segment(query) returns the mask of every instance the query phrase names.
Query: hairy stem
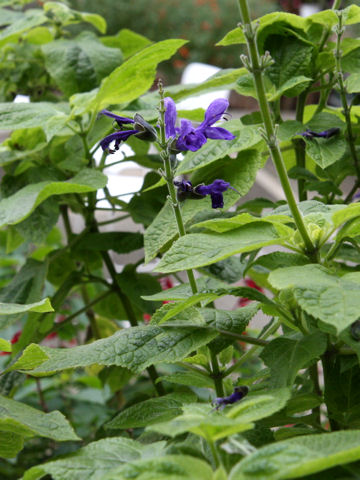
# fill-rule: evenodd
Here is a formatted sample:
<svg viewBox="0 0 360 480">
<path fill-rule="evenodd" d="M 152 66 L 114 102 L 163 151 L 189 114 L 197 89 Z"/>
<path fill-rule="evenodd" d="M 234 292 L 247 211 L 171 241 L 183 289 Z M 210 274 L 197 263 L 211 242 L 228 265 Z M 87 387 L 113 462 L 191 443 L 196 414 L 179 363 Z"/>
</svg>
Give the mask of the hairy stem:
<svg viewBox="0 0 360 480">
<path fill-rule="evenodd" d="M 311 240 L 296 202 L 289 180 L 286 169 L 278 143 L 275 130 L 271 116 L 269 105 L 267 100 L 263 76 L 264 67 L 259 56 L 256 40 L 256 33 L 251 23 L 248 5 L 246 0 L 238 0 L 243 24 L 243 28 L 246 39 L 251 65 L 250 69 L 252 72 L 256 88 L 259 105 L 264 127 L 264 137 L 267 143 L 270 154 L 276 168 L 284 193 L 298 229 L 304 243 L 306 253 L 316 261 L 316 249 Z"/>
<path fill-rule="evenodd" d="M 175 187 L 173 183 L 174 176 L 171 164 L 170 155 L 166 141 L 165 126 L 165 116 L 164 93 L 162 83 L 163 82 L 159 81 L 160 104 L 159 113 L 160 113 L 159 120 L 160 133 L 159 144 L 161 150 L 161 154 L 164 164 L 165 173 L 164 177 L 167 183 L 169 194 L 169 199 L 173 208 L 180 237 L 185 236 L 186 233 L 181 211 L 180 205 L 177 199 Z M 186 270 L 193 295 L 196 294 L 198 291 L 194 274 L 191 269 Z"/>
</svg>

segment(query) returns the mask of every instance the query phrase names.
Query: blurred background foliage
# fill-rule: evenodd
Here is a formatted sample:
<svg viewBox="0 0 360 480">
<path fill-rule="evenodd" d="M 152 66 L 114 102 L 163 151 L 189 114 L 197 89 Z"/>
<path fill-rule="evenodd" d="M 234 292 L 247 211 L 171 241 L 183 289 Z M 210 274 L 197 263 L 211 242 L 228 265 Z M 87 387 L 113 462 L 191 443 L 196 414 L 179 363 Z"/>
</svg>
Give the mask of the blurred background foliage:
<svg viewBox="0 0 360 480">
<path fill-rule="evenodd" d="M 108 26 L 108 35 L 116 34 L 121 28 L 127 28 L 141 34 L 154 41 L 159 41 L 168 38 L 184 38 L 190 40 L 164 69 L 168 81 L 174 83 L 179 80 L 183 68 L 190 62 L 201 62 L 225 68 L 239 66 L 239 46 L 223 48 L 214 46 L 228 31 L 236 27 L 239 17 L 238 9 L 235 0 L 115 0 L 104 0 L 100 2 L 96 0 L 71 0 L 71 6 L 77 10 L 93 12 L 101 15 L 106 19 Z M 278 2 L 271 0 L 252 0 L 252 10 L 256 17 L 275 11 L 279 8 Z"/>
<path fill-rule="evenodd" d="M 236 27 L 239 19 L 238 7 L 235 0 L 104 0 L 100 2 L 96 0 L 69 0 L 69 4 L 77 10 L 86 11 L 100 14 L 106 19 L 108 26 L 107 35 L 113 35 L 123 28 L 127 28 L 143 35 L 153 41 L 158 41 L 168 38 L 184 38 L 189 40 L 188 44 L 180 49 L 179 53 L 172 58 L 171 62 L 162 65 L 162 75 L 166 75 L 166 83 L 175 83 L 180 80 L 181 74 L 186 65 L 192 62 L 201 62 L 223 68 L 231 68 L 240 66 L 239 56 L 242 52 L 240 46 L 218 47 L 214 46 L 228 31 Z M 299 0 L 251 0 L 251 7 L 254 19 L 271 12 L 282 10 L 298 14 L 302 4 L 309 3 L 316 4 L 321 9 L 331 8 L 332 0 L 319 0 L 315 2 L 306 2 Z M 352 3 L 360 4 L 360 0 L 344 0 L 342 8 Z"/>
</svg>

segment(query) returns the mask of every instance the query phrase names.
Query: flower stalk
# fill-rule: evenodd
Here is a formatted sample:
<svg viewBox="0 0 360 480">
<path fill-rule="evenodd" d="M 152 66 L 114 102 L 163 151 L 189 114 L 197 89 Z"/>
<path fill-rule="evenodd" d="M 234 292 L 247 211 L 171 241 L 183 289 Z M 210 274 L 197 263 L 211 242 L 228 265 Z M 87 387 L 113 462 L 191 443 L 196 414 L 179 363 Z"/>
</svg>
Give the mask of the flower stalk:
<svg viewBox="0 0 360 480">
<path fill-rule="evenodd" d="M 176 190 L 173 182 L 174 180 L 174 175 L 171 163 L 169 148 L 166 140 L 165 123 L 165 114 L 164 93 L 162 81 L 160 79 L 158 84 L 160 97 L 159 118 L 159 127 L 160 131 L 159 136 L 159 145 L 161 149 L 161 153 L 160 154 L 163 160 L 164 168 L 163 175 L 167 183 L 169 194 L 169 199 L 174 212 L 178 228 L 179 236 L 181 237 L 186 235 L 186 233 L 181 211 L 181 208 L 176 195 Z M 197 294 L 198 290 L 195 278 L 193 271 L 190 269 L 186 270 L 190 286 L 193 294 Z"/>
<path fill-rule="evenodd" d="M 256 30 L 251 24 L 249 8 L 246 0 L 239 0 L 239 5 L 242 22 L 242 26 L 247 43 L 249 58 L 244 59 L 244 66 L 249 69 L 253 76 L 255 84 L 259 105 L 264 127 L 263 136 L 268 146 L 269 152 L 277 171 L 282 187 L 295 222 L 304 243 L 306 252 L 311 257 L 315 257 L 316 249 L 311 240 L 296 202 L 288 177 L 286 169 L 278 143 L 275 128 L 271 116 L 270 108 L 266 97 L 266 93 L 263 78 L 263 71 L 269 64 L 269 55 L 264 55 L 260 60 L 256 40 Z"/>
</svg>

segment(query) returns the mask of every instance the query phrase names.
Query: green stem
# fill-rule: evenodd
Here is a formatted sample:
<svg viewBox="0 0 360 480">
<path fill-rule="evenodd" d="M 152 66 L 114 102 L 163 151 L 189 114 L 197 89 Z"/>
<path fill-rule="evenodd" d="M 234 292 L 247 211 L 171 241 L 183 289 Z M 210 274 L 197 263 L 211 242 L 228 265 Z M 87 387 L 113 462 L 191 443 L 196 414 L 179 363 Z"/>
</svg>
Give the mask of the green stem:
<svg viewBox="0 0 360 480">
<path fill-rule="evenodd" d="M 256 345 L 255 345 L 242 355 L 236 363 L 230 367 L 224 372 L 223 377 L 226 377 L 232 373 L 238 370 L 241 365 L 243 364 L 257 352 L 261 347 L 262 346 Z M 278 320 L 267 330 L 262 334 L 260 338 L 264 340 L 277 331 L 279 327 L 281 322 Z"/>
<path fill-rule="evenodd" d="M 81 285 L 81 295 L 84 302 L 87 306 L 87 308 L 85 312 L 87 318 L 90 324 L 91 330 L 91 334 L 94 339 L 99 339 L 101 338 L 101 334 L 100 332 L 97 324 L 95 315 L 93 310 L 89 307 L 90 299 L 87 289 L 85 285 Z"/>
<path fill-rule="evenodd" d="M 222 464 L 221 458 L 218 451 L 217 447 L 215 443 L 211 438 L 207 437 L 206 439 L 211 451 L 216 467 L 217 468 L 221 466 Z"/>
<path fill-rule="evenodd" d="M 325 391 L 324 390 L 325 398 L 325 402 L 327 409 L 329 424 L 330 422 L 331 431 L 337 431 L 341 429 L 337 421 L 333 418 L 332 411 L 328 404 L 326 402 L 327 396 L 326 385 L 333 381 L 332 374 L 333 352 L 327 350 L 321 357 L 323 368 L 324 379 Z"/>
<path fill-rule="evenodd" d="M 177 199 L 175 187 L 173 183 L 173 179 L 174 177 L 170 159 L 170 155 L 166 141 L 165 126 L 165 116 L 164 93 L 162 82 L 159 81 L 160 104 L 159 113 L 160 113 L 159 120 L 160 133 L 159 144 L 161 150 L 161 154 L 164 164 L 165 173 L 164 177 L 167 183 L 169 194 L 169 199 L 173 208 L 178 228 L 179 236 L 181 237 L 186 235 L 186 233 L 181 211 L 180 205 Z M 192 270 L 186 270 L 193 295 L 196 294 L 198 291 L 194 274 Z"/>
<path fill-rule="evenodd" d="M 223 375 L 221 371 L 220 370 L 216 354 L 212 351 L 210 349 L 211 361 L 212 371 L 211 376 L 214 382 L 215 389 L 217 397 L 223 397 L 224 395 L 224 391 L 222 379 L 223 379 Z"/>
<path fill-rule="evenodd" d="M 275 166 L 287 201 L 297 227 L 304 242 L 306 253 L 316 261 L 316 249 L 311 240 L 308 233 L 299 210 L 288 178 L 286 169 L 278 143 L 274 127 L 268 102 L 266 98 L 266 94 L 263 77 L 263 72 L 264 68 L 261 64 L 256 42 L 256 35 L 251 22 L 249 9 L 246 0 L 238 0 L 243 24 L 243 28 L 247 43 L 248 51 L 251 62 L 251 69 L 255 83 L 260 110 L 264 126 L 265 139 L 267 143 L 271 157 Z"/>
<path fill-rule="evenodd" d="M 317 362 L 313 364 L 315 365 L 310 366 L 309 369 L 309 374 L 314 386 L 314 391 L 317 396 L 322 397 L 322 392 L 319 384 L 318 367 Z M 316 421 L 320 426 L 321 424 L 321 416 L 320 405 L 312 409 L 312 412 L 315 416 Z"/>
<path fill-rule="evenodd" d="M 96 297 L 83 307 L 67 317 L 65 320 L 60 323 L 56 324 L 51 330 L 52 332 L 56 332 L 60 330 L 67 324 L 71 322 L 72 320 L 80 315 L 85 312 L 92 307 L 92 306 L 101 301 L 111 294 L 113 292 L 110 290 L 108 290 Z M 47 332 L 46 335 L 49 333 L 51 332 Z"/>
<path fill-rule="evenodd" d="M 296 163 L 297 167 L 301 168 L 305 168 L 305 143 L 303 139 L 294 139 L 293 143 L 295 147 Z M 296 120 L 303 123 L 304 112 L 308 90 L 306 90 L 300 94 L 297 101 L 296 110 Z M 297 182 L 298 184 L 298 195 L 299 201 L 307 200 L 307 193 L 305 189 L 305 179 L 299 178 Z"/>
</svg>

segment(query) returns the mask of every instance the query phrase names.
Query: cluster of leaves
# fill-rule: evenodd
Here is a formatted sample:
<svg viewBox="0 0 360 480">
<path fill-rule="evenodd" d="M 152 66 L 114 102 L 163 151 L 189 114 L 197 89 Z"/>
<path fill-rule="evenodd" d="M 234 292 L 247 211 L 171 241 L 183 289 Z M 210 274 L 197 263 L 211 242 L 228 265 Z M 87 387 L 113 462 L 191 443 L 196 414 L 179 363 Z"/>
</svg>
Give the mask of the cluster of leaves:
<svg viewBox="0 0 360 480">
<path fill-rule="evenodd" d="M 292 14 L 272 13 L 258 19 L 257 42 L 260 53 L 270 52 L 273 62 L 264 66 L 265 93 L 278 126 L 277 138 L 290 176 L 298 181 L 299 209 L 313 248 L 310 253 L 288 204 L 260 198 L 244 204 L 233 190 L 226 191 L 224 211 L 213 211 L 209 198 L 183 201 L 180 211 L 188 234 L 180 236 L 165 181 L 157 172 L 162 163 L 160 151 L 132 136 L 128 142 L 134 154 L 123 158 L 150 169 L 139 192 L 128 203 L 110 194 L 104 170 L 115 163 L 105 152 L 98 164 L 94 158 L 100 140 L 113 130 L 108 118 L 97 114 L 108 107 L 126 117 L 139 113 L 156 128 L 159 93 L 150 91 L 158 64 L 172 57 L 186 42 L 175 38 L 154 43 L 126 29 L 111 37 L 88 32 L 74 33 L 71 25 L 86 22 L 105 34 L 106 22 L 98 15 L 74 11 L 61 2 L 45 2 L 42 9 L 1 9 L 1 61 L 5 73 L 1 80 L 0 129 L 11 132 L 1 145 L 0 258 L 0 326 L 1 330 L 0 425 L 0 478 L 75 480 L 100 479 L 277 480 L 289 478 L 357 478 L 360 458 L 359 361 L 359 268 L 360 204 L 351 201 L 360 184 L 358 135 L 360 114 L 357 91 L 360 72 L 360 39 L 343 38 L 341 29 L 331 36 L 340 19 L 335 10 L 326 10 L 304 19 Z M 196 152 L 187 152 L 173 173 L 186 176 L 196 185 L 222 178 L 244 196 L 249 191 L 269 155 L 258 112 L 228 122 L 226 128 L 236 136 L 232 141 L 210 140 Z M 175 101 L 225 87 L 262 100 L 252 73 L 245 68 L 226 69 L 200 85 L 172 85 L 165 90 Z M 248 385 L 250 392 L 244 400 L 216 410 L 210 400 L 230 395 L 238 385 Z M 282 120 L 279 102 L 283 96 L 297 97 L 296 120 Z M 213 304 L 221 297 L 248 298 L 252 303 L 233 310 L 216 309 Z M 125 255 L 144 248 L 144 258 L 117 271 L 113 253 Z M 235 28 L 218 45 L 243 45 L 250 30 Z M 360 24 L 360 7 L 351 6 L 342 12 L 343 26 Z M 268 321 L 261 332 L 246 329 L 260 309 Z M 197 293 L 183 280 L 182 270 L 198 270 Z M 98 192 L 106 199 L 114 217 L 101 222 Z M 339 90 L 344 107 L 336 109 L 326 106 L 331 90 Z M 318 133 L 335 128 L 337 133 L 327 139 L 300 135 L 307 130 Z M 201 122 L 204 111 L 179 112 L 179 116 Z M 137 233 L 117 224 L 129 216 L 138 226 Z M 312 91 L 320 91 L 318 105 L 306 105 L 306 96 Z M 12 103 L 15 94 L 29 94 L 31 103 Z M 156 274 L 141 273 L 141 265 L 154 261 Z M 251 277 L 260 287 L 238 286 L 241 280 Z M 71 220 L 82 218 L 84 227 L 76 234 Z M 166 278 L 167 290 L 162 290 L 159 280 Z M 324 388 L 320 387 L 319 372 L 323 372 Z M 63 236 L 58 226 L 59 217 L 65 230 Z"/>
</svg>

